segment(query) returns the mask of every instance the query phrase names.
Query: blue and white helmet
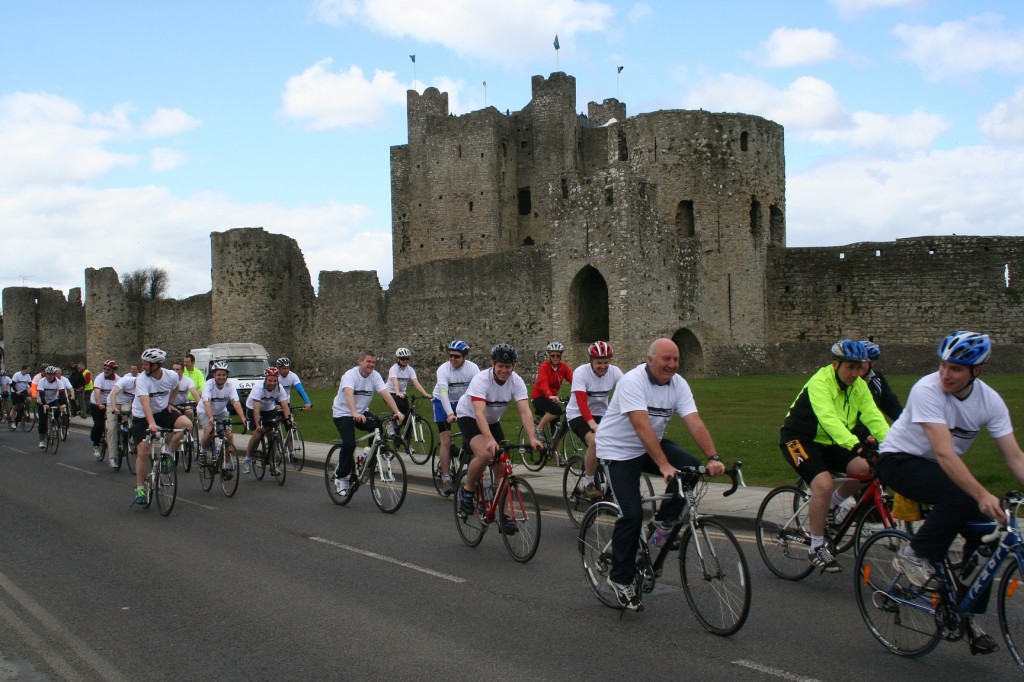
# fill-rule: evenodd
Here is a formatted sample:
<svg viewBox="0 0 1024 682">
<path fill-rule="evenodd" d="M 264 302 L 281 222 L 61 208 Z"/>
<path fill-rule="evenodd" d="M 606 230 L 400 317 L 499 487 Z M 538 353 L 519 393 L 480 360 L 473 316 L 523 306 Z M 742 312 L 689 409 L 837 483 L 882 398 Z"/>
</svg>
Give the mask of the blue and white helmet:
<svg viewBox="0 0 1024 682">
<path fill-rule="evenodd" d="M 991 354 L 991 341 L 989 335 L 968 331 L 956 331 L 942 340 L 939 345 L 937 351 L 941 360 L 959 365 L 976 366 L 984 364 Z"/>
<path fill-rule="evenodd" d="M 831 352 L 834 359 L 843 362 L 863 362 L 868 360 L 868 354 L 867 350 L 861 342 L 850 339 L 843 339 L 832 345 Z"/>
<path fill-rule="evenodd" d="M 448 344 L 447 350 L 450 351 L 458 352 L 464 355 L 469 352 L 470 346 L 464 341 L 459 339 L 455 339 Z"/>
<path fill-rule="evenodd" d="M 876 361 L 880 356 L 880 348 L 878 344 L 872 341 L 866 340 L 860 342 L 865 347 L 867 354 L 868 361 Z"/>
</svg>

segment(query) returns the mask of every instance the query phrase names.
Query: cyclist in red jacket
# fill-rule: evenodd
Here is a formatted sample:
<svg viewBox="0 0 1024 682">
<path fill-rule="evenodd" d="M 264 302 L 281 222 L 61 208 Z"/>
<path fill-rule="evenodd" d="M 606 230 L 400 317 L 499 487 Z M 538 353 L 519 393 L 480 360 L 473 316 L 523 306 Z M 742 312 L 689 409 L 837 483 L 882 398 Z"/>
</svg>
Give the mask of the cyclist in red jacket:
<svg viewBox="0 0 1024 682">
<path fill-rule="evenodd" d="M 531 399 L 536 412 L 541 418 L 537 426 L 537 435 L 543 437 L 546 432 L 545 427 L 558 419 L 562 414 L 559 395 L 560 387 L 563 382 L 572 383 L 573 373 L 569 366 L 561 362 L 564 345 L 557 341 L 551 341 L 546 348 L 549 359 L 540 365 L 531 395 Z M 557 450 L 559 443 L 551 443 L 552 450 Z"/>
</svg>

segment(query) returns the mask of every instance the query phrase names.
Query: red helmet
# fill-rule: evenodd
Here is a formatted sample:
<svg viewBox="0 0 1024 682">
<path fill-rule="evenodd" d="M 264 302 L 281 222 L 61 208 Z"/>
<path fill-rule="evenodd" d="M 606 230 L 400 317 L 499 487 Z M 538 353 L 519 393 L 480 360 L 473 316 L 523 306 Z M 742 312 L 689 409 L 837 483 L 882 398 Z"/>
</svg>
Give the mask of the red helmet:
<svg viewBox="0 0 1024 682">
<path fill-rule="evenodd" d="M 116 370 L 118 367 L 117 363 L 113 360 L 108 360 L 104 363 L 103 368 Z"/>
<path fill-rule="evenodd" d="M 604 341 L 599 340 L 591 344 L 588 351 L 590 356 L 594 358 L 609 358 L 613 356 L 613 350 L 611 345 Z"/>
<path fill-rule="evenodd" d="M 279 377 L 279 371 L 277 367 L 269 367 L 265 373 L 266 377 Z"/>
</svg>

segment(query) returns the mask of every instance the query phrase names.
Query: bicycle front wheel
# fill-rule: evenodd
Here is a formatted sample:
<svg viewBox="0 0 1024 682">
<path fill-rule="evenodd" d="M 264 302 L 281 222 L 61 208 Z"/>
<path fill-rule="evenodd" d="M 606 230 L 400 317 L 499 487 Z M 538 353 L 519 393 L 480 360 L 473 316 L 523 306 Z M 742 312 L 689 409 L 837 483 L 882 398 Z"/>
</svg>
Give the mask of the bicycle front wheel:
<svg viewBox="0 0 1024 682">
<path fill-rule="evenodd" d="M 1021 638 L 1024 631 L 1024 593 L 1019 593 L 1022 582 L 1020 566 L 1012 553 L 1011 558 L 998 583 L 999 594 L 997 602 L 1000 627 L 1004 640 L 1011 656 L 1019 668 L 1024 669 L 1024 658 L 1022 654 L 1024 648 L 1017 645 L 1024 642 Z"/>
<path fill-rule="evenodd" d="M 37 418 L 35 412 L 30 409 L 26 408 L 21 414 L 19 421 L 22 431 L 27 432 L 31 431 L 36 425 L 36 420 Z"/>
<path fill-rule="evenodd" d="M 756 519 L 757 544 L 759 553 L 767 567 L 778 577 L 788 580 L 802 580 L 815 569 L 808 559 L 810 545 L 810 530 L 807 518 L 808 494 L 792 486 L 782 486 L 770 492 L 761 503 Z"/>
<path fill-rule="evenodd" d="M 66 440 L 68 435 L 70 423 L 70 413 L 62 412 L 59 421 L 59 437 L 61 441 Z"/>
<path fill-rule="evenodd" d="M 569 457 L 563 472 L 562 490 L 564 503 L 571 523 L 574 527 L 579 527 L 581 520 L 593 503 L 583 495 L 583 486 L 582 480 L 584 473 L 584 459 L 580 456 Z"/>
<path fill-rule="evenodd" d="M 165 517 L 170 514 L 174 506 L 176 498 L 176 489 L 177 471 L 174 465 L 172 457 L 161 455 L 159 469 L 156 473 L 155 480 L 155 494 L 160 514 Z"/>
<path fill-rule="evenodd" d="M 226 497 L 233 497 L 237 490 L 241 476 L 238 467 L 235 448 L 225 440 L 221 440 L 218 449 L 218 462 L 219 474 L 222 491 Z"/>
<path fill-rule="evenodd" d="M 209 492 L 212 488 L 213 482 L 217 472 L 214 463 L 206 464 L 197 464 L 202 490 Z"/>
<path fill-rule="evenodd" d="M 266 453 L 267 447 L 265 442 L 260 442 L 253 452 L 253 458 L 251 466 L 251 470 L 253 475 L 257 480 L 262 481 L 265 475 L 267 466 L 267 455 Z"/>
<path fill-rule="evenodd" d="M 351 487 L 348 494 L 344 495 L 340 494 L 337 487 L 338 478 L 337 473 L 342 446 L 336 445 L 331 448 L 325 461 L 324 476 L 329 496 L 335 504 L 343 506 L 347 504 L 351 498 Z"/>
<path fill-rule="evenodd" d="M 587 448 L 585 442 L 581 441 L 577 435 L 573 432 L 571 428 L 568 428 L 562 439 L 561 446 L 561 452 L 563 457 L 563 461 L 567 462 L 573 457 L 578 456 L 582 457 L 585 453 Z"/>
<path fill-rule="evenodd" d="M 305 455 L 304 440 L 301 431 L 297 426 L 288 431 L 287 438 L 285 442 L 285 448 L 289 456 L 289 460 L 296 472 L 302 472 L 305 462 Z"/>
<path fill-rule="evenodd" d="M 620 514 L 618 506 L 610 502 L 597 502 L 583 516 L 578 534 L 578 546 L 584 575 L 589 587 L 601 602 L 606 606 L 617 609 L 622 609 L 615 594 L 607 583 L 612 567 L 612 537 L 615 524 Z"/>
<path fill-rule="evenodd" d="M 435 437 L 433 424 L 414 412 L 410 412 L 409 418 L 413 422 L 409 425 L 405 442 L 405 449 L 412 462 L 419 465 L 427 463 L 431 456 L 434 446 Z"/>
<path fill-rule="evenodd" d="M 727 636 L 735 633 L 742 627 L 749 613 L 751 598 L 751 589 L 748 567 L 741 547 L 732 532 L 719 521 L 709 518 L 701 518 L 696 521 L 696 530 L 688 528 L 682 539 L 679 558 L 682 587 L 693 614 L 705 629 L 716 635 Z"/>
<path fill-rule="evenodd" d="M 184 472 L 190 473 L 192 466 L 194 442 L 190 436 L 186 434 L 186 435 L 182 442 L 182 450 L 181 459 Z"/>
<path fill-rule="evenodd" d="M 541 519 L 539 503 L 533 490 L 529 483 L 513 475 L 505 486 L 499 508 L 499 527 L 506 549 L 517 562 L 525 563 L 531 560 L 535 554 L 539 545 L 541 532 Z"/>
<path fill-rule="evenodd" d="M 407 489 L 406 469 L 403 460 L 398 453 L 388 448 L 381 447 L 376 454 L 373 471 L 370 481 L 370 486 L 374 502 L 380 510 L 386 513 L 394 513 L 401 507 L 405 500 Z"/>
<path fill-rule="evenodd" d="M 901 548 L 910 541 L 910 537 L 901 531 L 885 530 L 875 534 L 866 540 L 856 559 L 856 601 L 865 623 L 875 638 L 893 654 L 910 658 L 923 656 L 935 648 L 941 640 L 941 633 L 937 624 L 933 598 L 943 599 L 942 595 L 916 587 L 894 567 L 894 558 Z"/>
<path fill-rule="evenodd" d="M 535 450 L 531 449 L 529 439 L 524 428 L 520 427 L 518 438 L 518 445 L 517 452 L 522 462 L 527 469 L 533 472 L 540 472 L 544 467 L 547 460 L 547 451 L 546 447 L 540 450 Z"/>
<path fill-rule="evenodd" d="M 49 429 L 50 434 L 48 438 L 49 444 L 52 444 L 52 453 L 57 454 L 61 441 L 60 431 L 60 427 L 55 427 Z"/>
<path fill-rule="evenodd" d="M 436 451 L 432 452 L 430 460 L 430 466 L 432 473 L 432 479 L 437 493 L 443 497 L 447 497 L 450 493 L 446 493 L 443 483 L 443 473 L 441 463 L 441 459 L 438 448 Z"/>
<path fill-rule="evenodd" d="M 477 486 L 477 490 L 474 496 L 474 509 L 471 514 L 467 514 L 461 510 L 459 494 L 464 487 L 466 472 L 462 472 L 455 481 L 455 494 L 453 495 L 455 520 L 460 537 L 467 546 L 474 547 L 479 545 L 486 530 L 486 523 L 479 515 L 480 503 L 480 485 Z"/>
<path fill-rule="evenodd" d="M 874 505 L 864 506 L 854 524 L 854 540 L 853 544 L 855 554 L 859 553 L 863 545 L 870 536 L 876 532 L 885 529 L 885 522 L 882 516 Z"/>
<path fill-rule="evenodd" d="M 279 438 L 275 437 L 269 445 L 270 453 L 270 467 L 272 475 L 275 477 L 279 486 L 284 486 L 286 475 L 287 458 L 283 442 Z"/>
</svg>

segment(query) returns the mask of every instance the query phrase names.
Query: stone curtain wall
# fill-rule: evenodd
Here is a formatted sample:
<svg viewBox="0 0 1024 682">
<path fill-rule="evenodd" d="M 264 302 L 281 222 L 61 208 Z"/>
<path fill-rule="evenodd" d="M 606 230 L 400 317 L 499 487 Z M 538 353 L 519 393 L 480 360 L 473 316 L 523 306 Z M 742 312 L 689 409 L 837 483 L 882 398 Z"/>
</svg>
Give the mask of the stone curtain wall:
<svg viewBox="0 0 1024 682">
<path fill-rule="evenodd" d="M 10 376 L 24 364 L 30 364 L 33 374 L 45 364 L 53 364 L 66 370 L 84 359 L 86 328 L 80 288 L 72 288 L 66 299 L 63 292 L 49 288 L 8 287 L 3 290 L 5 346 L 5 363 Z"/>
</svg>

